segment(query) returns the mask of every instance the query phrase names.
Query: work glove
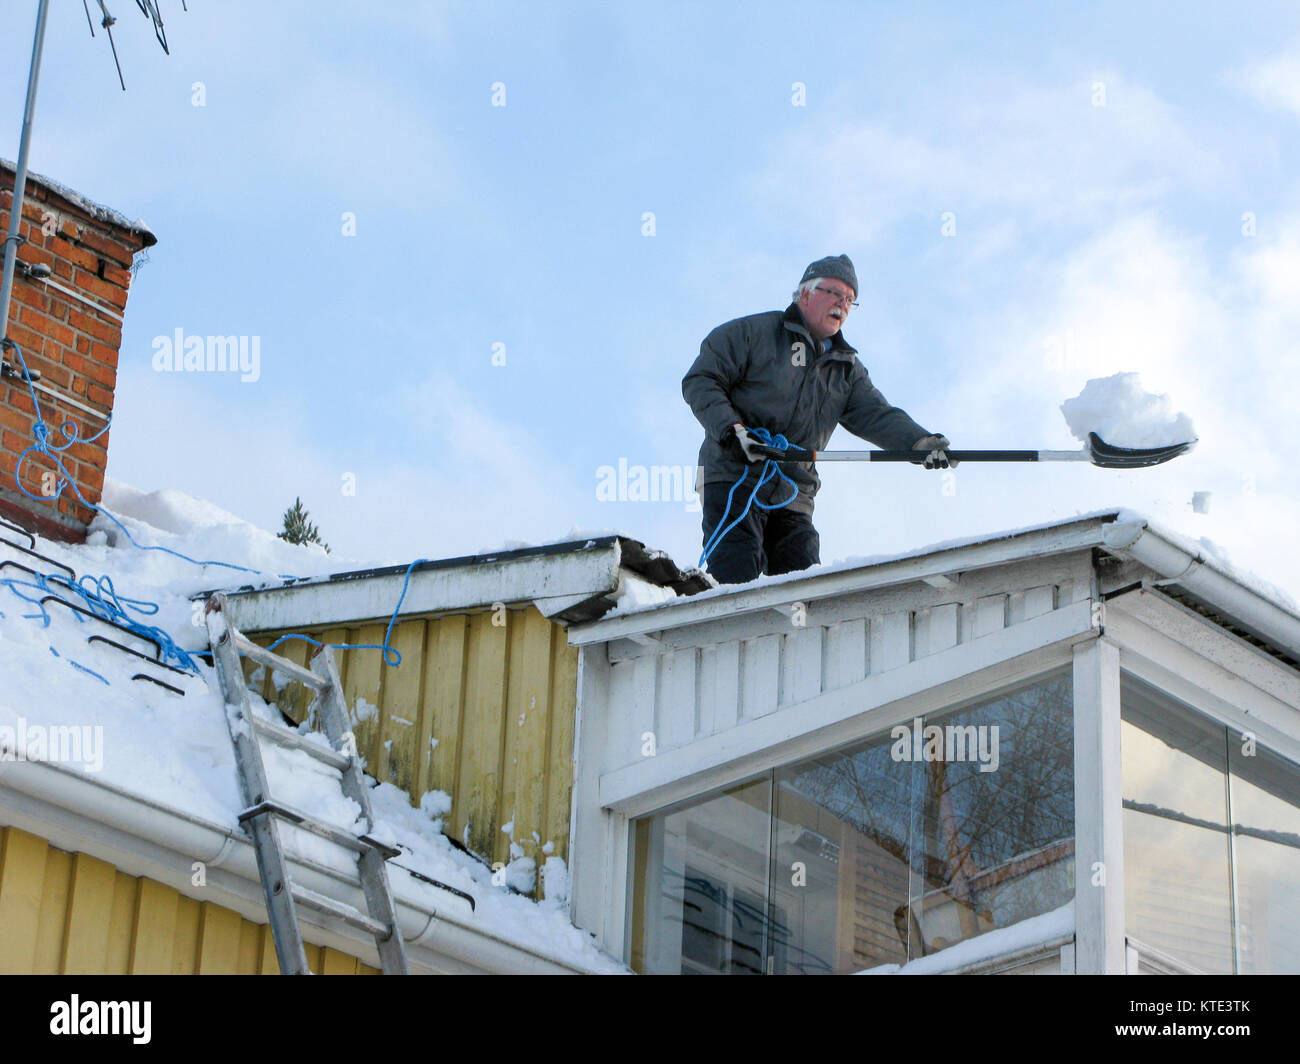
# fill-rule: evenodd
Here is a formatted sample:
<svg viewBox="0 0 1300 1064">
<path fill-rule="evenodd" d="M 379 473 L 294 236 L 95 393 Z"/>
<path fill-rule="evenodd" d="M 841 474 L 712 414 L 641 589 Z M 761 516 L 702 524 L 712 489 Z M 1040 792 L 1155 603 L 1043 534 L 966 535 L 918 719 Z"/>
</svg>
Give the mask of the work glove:
<svg viewBox="0 0 1300 1064">
<path fill-rule="evenodd" d="M 765 461 L 765 456 L 756 449 L 761 444 L 747 430 L 742 423 L 737 422 L 730 427 L 724 441 L 733 451 L 740 453 L 746 462 L 753 463 Z"/>
<path fill-rule="evenodd" d="M 913 450 L 924 450 L 929 452 L 924 459 L 924 466 L 928 469 L 956 468 L 959 463 L 949 458 L 947 450 L 951 445 L 950 441 L 944 436 L 940 434 L 924 436 L 913 445 Z"/>
</svg>

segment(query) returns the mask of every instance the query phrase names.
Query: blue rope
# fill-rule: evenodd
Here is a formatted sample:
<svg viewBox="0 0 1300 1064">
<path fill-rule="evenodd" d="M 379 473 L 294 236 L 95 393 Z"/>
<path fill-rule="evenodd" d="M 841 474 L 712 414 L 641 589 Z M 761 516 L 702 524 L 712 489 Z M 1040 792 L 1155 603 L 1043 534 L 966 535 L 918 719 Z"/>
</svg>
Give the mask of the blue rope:
<svg viewBox="0 0 1300 1064">
<path fill-rule="evenodd" d="M 428 559 L 421 558 L 411 562 L 407 569 L 402 590 L 387 627 L 382 645 L 368 644 L 323 644 L 304 635 L 293 633 L 282 636 L 267 647 L 267 651 L 272 651 L 283 642 L 290 639 L 302 640 L 316 647 L 329 646 L 336 649 L 378 649 L 383 651 L 385 664 L 395 667 L 401 664 L 401 654 L 389 645 L 389 639 L 409 586 L 411 574 L 416 565 L 423 563 Z"/>
<path fill-rule="evenodd" d="M 749 474 L 748 467 L 732 486 L 728 494 L 726 507 L 713 533 L 706 542 L 698 564 L 701 568 L 728 532 L 742 521 L 754 505 L 767 511 L 783 508 L 793 502 L 799 493 L 799 486 L 781 471 L 777 462 L 770 458 L 765 462 L 756 484 L 739 515 L 729 524 L 725 524 L 736 489 L 744 483 Z M 763 485 L 775 476 L 785 481 L 794 489 L 788 499 L 769 505 L 757 500 L 756 496 Z M 747 428 L 748 433 L 762 444 L 784 452 L 791 446 L 783 435 L 770 433 L 766 428 Z"/>
<path fill-rule="evenodd" d="M 196 565 L 213 565 L 266 576 L 263 571 L 216 560 L 200 560 L 163 546 L 138 544 L 124 525 L 108 510 L 85 499 L 58 455 L 78 442 L 91 443 L 108 431 L 111 420 L 95 435 L 81 441 L 77 424 L 70 417 L 58 427 L 66 442 L 59 444 L 51 442 L 49 425 L 45 422 L 21 348 L 9 338 L 4 338 L 0 346 L 15 351 L 34 407 L 34 443 L 19 455 L 14 475 L 18 490 L 37 502 L 57 501 L 65 487 L 71 487 L 77 498 L 84 506 L 108 517 L 137 549 L 164 552 Z M 37 574 L 37 582 L 0 578 L 0 582 L 21 598 L 38 606 L 39 613 L 23 615 L 29 619 L 40 618 L 46 628 L 50 623 L 49 614 L 38 600 L 21 593 L 17 587 L 30 587 L 47 594 L 55 593 L 50 585 L 55 583 L 81 597 L 87 609 L 102 619 L 112 621 L 157 643 L 167 657 L 174 659 L 184 668 L 198 674 L 198 663 L 162 629 L 142 624 L 128 615 L 128 607 L 144 615 L 157 614 L 159 606 L 152 602 L 121 597 L 115 591 L 110 578 L 84 576 L 75 584 L 54 574 Z M 22 465 L 32 453 L 44 454 L 61 474 L 57 489 L 49 499 L 31 494 L 21 482 Z M 395 667 L 401 663 L 401 654 L 389 645 L 389 638 L 408 589 L 411 571 L 427 559 L 417 559 L 408 566 L 402 591 L 385 633 L 384 644 L 327 644 L 338 649 L 378 649 L 383 652 L 385 664 Z M 326 645 L 300 634 L 287 634 L 271 645 L 271 649 L 288 639 L 300 639 L 318 647 Z M 102 676 L 77 664 L 81 669 L 103 680 Z M 297 579 L 289 574 L 278 574 L 281 579 Z M 94 587 L 82 586 L 90 580 Z"/>
<path fill-rule="evenodd" d="M 85 499 L 63 464 L 59 455 L 75 444 L 92 442 L 107 432 L 111 424 L 111 416 L 101 430 L 94 435 L 83 440 L 79 435 L 79 426 L 69 417 L 58 427 L 66 442 L 59 444 L 51 442 L 49 425 L 44 420 L 38 399 L 20 347 L 7 337 L 2 345 L 14 351 L 20 363 L 33 405 L 35 420 L 33 431 L 34 442 L 19 455 L 14 475 L 17 487 L 22 494 L 38 502 L 52 502 L 60 497 L 65 487 L 70 487 L 80 502 L 88 508 L 105 515 L 121 530 L 131 544 L 141 550 L 151 550 L 167 553 L 197 565 L 212 565 L 267 576 L 263 571 L 216 560 L 200 560 L 163 546 L 138 544 L 129 531 L 110 511 Z M 22 467 L 28 456 L 34 453 L 42 454 L 49 458 L 61 475 L 55 492 L 50 497 L 39 497 L 28 491 L 21 481 Z M 294 579 L 286 574 L 277 574 L 283 579 Z"/>
<path fill-rule="evenodd" d="M 49 648 L 53 656 L 65 661 L 73 667 L 98 679 L 106 685 L 111 686 L 110 682 L 106 678 L 94 671 L 69 658 L 63 658 L 52 645 Z"/>
</svg>

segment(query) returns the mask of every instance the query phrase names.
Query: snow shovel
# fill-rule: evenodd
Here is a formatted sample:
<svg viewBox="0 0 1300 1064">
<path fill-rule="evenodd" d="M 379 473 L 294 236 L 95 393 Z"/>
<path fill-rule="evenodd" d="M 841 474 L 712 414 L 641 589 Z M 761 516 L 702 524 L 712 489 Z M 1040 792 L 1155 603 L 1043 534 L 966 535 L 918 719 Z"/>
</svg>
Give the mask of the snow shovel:
<svg viewBox="0 0 1300 1064">
<path fill-rule="evenodd" d="M 1197 440 L 1151 448 L 1126 448 L 1107 443 L 1092 431 L 1087 445 L 1079 450 L 948 450 L 949 457 L 958 462 L 1014 462 L 1087 461 L 1104 468 L 1131 469 L 1161 464 L 1187 452 Z M 841 461 L 904 462 L 923 464 L 928 451 L 916 450 L 901 451 L 894 450 L 816 451 L 791 445 L 785 450 L 761 444 L 755 447 L 764 457 L 780 462 Z"/>
</svg>

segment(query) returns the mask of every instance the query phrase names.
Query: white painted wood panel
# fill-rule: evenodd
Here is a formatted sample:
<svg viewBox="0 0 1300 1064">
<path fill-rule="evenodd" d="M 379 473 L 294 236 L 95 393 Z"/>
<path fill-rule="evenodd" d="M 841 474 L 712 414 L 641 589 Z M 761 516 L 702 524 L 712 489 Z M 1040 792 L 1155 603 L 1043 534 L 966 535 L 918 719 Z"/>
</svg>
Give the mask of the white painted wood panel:
<svg viewBox="0 0 1300 1064">
<path fill-rule="evenodd" d="M 687 744 L 694 737 L 697 660 L 698 650 L 688 649 L 669 653 L 659 659 L 661 671 L 656 717 L 658 743 L 661 748 L 674 748 Z"/>
<path fill-rule="evenodd" d="M 741 652 L 741 676 L 742 682 L 741 717 L 748 719 L 763 716 L 776 710 L 779 703 L 782 636 L 770 635 L 756 639 L 743 641 Z"/>
<path fill-rule="evenodd" d="M 790 705 L 812 698 L 821 693 L 821 680 L 824 631 L 820 626 L 797 629 L 785 637 L 782 651 L 786 659 L 782 672 L 783 687 L 781 705 Z"/>
<path fill-rule="evenodd" d="M 822 686 L 824 690 L 832 690 L 862 680 L 868 673 L 868 621 L 864 618 L 840 622 L 826 629 Z"/>
<path fill-rule="evenodd" d="M 929 643 L 928 652 L 933 654 L 949 649 L 958 644 L 959 603 L 947 603 L 935 607 L 930 611 L 929 626 Z"/>
<path fill-rule="evenodd" d="M 1007 594 L 996 594 L 979 598 L 976 603 L 976 610 L 974 634 L 976 639 L 1001 630 L 1006 626 L 1006 614 Z"/>
<path fill-rule="evenodd" d="M 881 672 L 907 665 L 911 660 L 912 622 L 912 613 L 909 609 L 886 614 L 881 620 L 881 644 L 878 658 L 873 655 L 873 660 L 879 660 L 879 667 L 872 670 Z"/>
<path fill-rule="evenodd" d="M 656 716 L 658 661 L 654 658 L 644 658 L 632 662 L 633 670 L 631 686 L 631 710 L 628 716 L 630 755 L 630 762 L 643 758 L 642 750 L 648 732 L 654 736 L 655 749 L 659 747 L 660 737 L 656 731 Z"/>
<path fill-rule="evenodd" d="M 715 710 L 717 697 L 718 648 L 714 645 L 700 649 L 698 671 L 697 696 L 694 729 L 696 736 L 703 736 L 713 734 L 716 728 Z"/>
<path fill-rule="evenodd" d="M 713 711 L 714 733 L 719 733 L 734 727 L 740 716 L 740 701 L 741 645 L 737 640 L 718 644 L 716 651 L 716 664 L 714 682 L 714 706 Z"/>
<path fill-rule="evenodd" d="M 1048 613 L 1056 607 L 1056 585 L 1044 585 L 1027 590 L 1025 597 L 1025 618 L 1030 619 Z"/>
</svg>

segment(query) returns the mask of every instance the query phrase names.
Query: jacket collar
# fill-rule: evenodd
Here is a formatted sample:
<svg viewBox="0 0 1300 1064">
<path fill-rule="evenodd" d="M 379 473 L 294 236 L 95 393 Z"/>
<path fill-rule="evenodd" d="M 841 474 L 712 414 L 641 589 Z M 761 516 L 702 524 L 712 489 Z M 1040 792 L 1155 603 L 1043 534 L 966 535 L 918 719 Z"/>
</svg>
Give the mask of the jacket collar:
<svg viewBox="0 0 1300 1064">
<path fill-rule="evenodd" d="M 782 327 L 805 338 L 813 350 L 820 353 L 820 345 L 810 334 L 797 303 L 792 302 L 784 313 Z M 831 346 L 825 357 L 851 361 L 858 351 L 844 340 L 842 328 L 831 339 Z"/>
</svg>

